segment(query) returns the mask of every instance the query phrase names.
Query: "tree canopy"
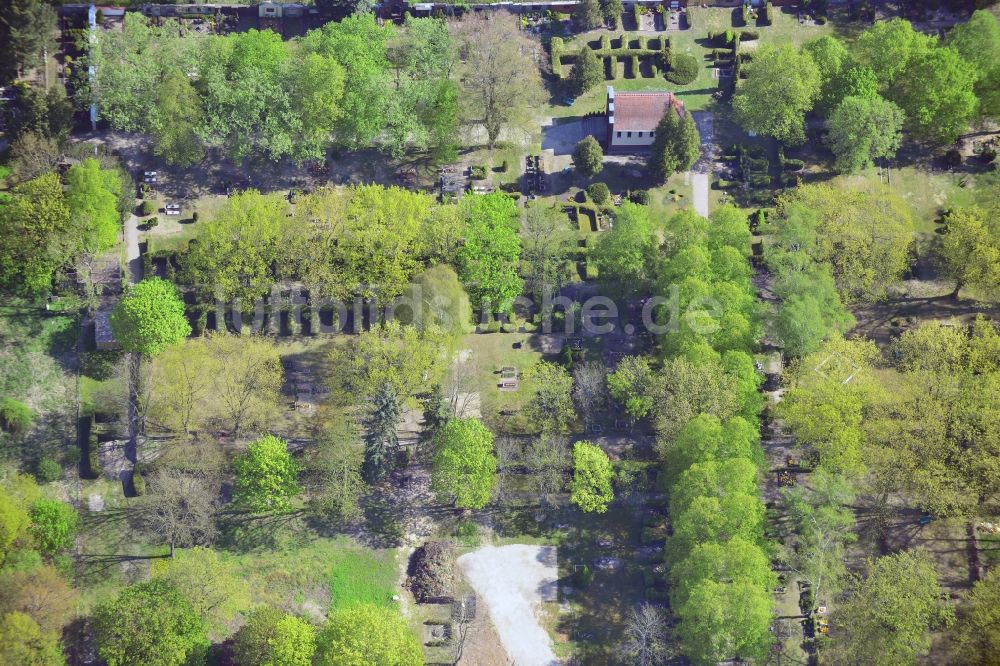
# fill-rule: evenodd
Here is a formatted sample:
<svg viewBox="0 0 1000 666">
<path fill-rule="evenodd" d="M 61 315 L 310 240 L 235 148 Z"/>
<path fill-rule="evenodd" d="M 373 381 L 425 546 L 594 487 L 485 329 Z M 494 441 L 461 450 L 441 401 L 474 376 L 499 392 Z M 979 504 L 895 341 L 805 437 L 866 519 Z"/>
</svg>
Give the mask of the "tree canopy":
<svg viewBox="0 0 1000 666">
<path fill-rule="evenodd" d="M 605 513 L 614 496 L 612 487 L 613 469 L 607 454 L 598 446 L 589 442 L 582 441 L 574 444 L 573 451 L 573 478 L 571 482 L 571 501 L 585 512 Z"/>
<path fill-rule="evenodd" d="M 789 45 L 775 48 L 765 48 L 758 52 L 747 67 L 748 77 L 744 85 L 740 86 L 731 103 L 737 122 L 747 130 L 773 137 L 786 144 L 802 144 L 805 140 L 804 114 L 811 110 L 820 91 L 821 78 L 819 70 L 808 53 L 800 53 Z"/>
<path fill-rule="evenodd" d="M 700 154 L 700 136 L 690 113 L 679 114 L 670 109 L 663 117 L 657 127 L 651 149 L 650 169 L 657 181 L 664 182 L 673 173 L 690 169 Z"/>
<path fill-rule="evenodd" d="M 153 276 L 130 286 L 116 306 L 110 317 L 112 333 L 125 351 L 141 353 L 146 356 L 154 356 L 165 348 L 186 338 L 191 332 L 191 328 L 185 316 L 184 307 L 174 284 Z"/>
<path fill-rule="evenodd" d="M 336 611 L 330 615 L 327 627 L 319 634 L 316 664 L 320 666 L 367 666 L 372 663 L 389 664 L 396 666 L 420 666 L 423 662 L 423 652 L 418 641 L 410 632 L 405 621 L 396 609 L 360 604 Z"/>
<path fill-rule="evenodd" d="M 292 459 L 285 441 L 271 435 L 266 435 L 248 445 L 246 452 L 235 463 L 236 479 L 234 490 L 237 503 L 257 512 L 274 512 L 290 509 L 292 498 L 301 491 L 296 478 L 300 470 L 298 464 Z"/>
<path fill-rule="evenodd" d="M 466 508 L 481 509 L 490 501 L 496 482 L 497 461 L 493 449 L 493 435 L 480 420 L 472 418 L 450 419 L 435 435 L 435 450 L 432 475 L 432 489 L 442 497 L 454 499 L 456 506 Z"/>
<path fill-rule="evenodd" d="M 268 607 L 259 607 L 247 613 L 247 621 L 235 635 L 233 641 L 233 650 L 238 663 L 250 666 L 310 666 L 316 647 L 316 629 L 304 620 L 276 609 Z"/>
</svg>

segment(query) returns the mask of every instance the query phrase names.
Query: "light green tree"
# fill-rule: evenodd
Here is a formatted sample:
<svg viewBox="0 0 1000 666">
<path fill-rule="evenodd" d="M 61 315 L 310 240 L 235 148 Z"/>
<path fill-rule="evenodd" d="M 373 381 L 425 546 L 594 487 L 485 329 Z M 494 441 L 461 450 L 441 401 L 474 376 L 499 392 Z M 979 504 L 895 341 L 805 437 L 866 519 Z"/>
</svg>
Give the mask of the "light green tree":
<svg viewBox="0 0 1000 666">
<path fill-rule="evenodd" d="M 185 316 L 183 303 L 174 284 L 153 276 L 129 287 L 111 314 L 111 330 L 124 351 L 137 352 L 148 357 L 155 356 L 167 347 L 183 340 L 191 333 L 191 328 Z"/>
<path fill-rule="evenodd" d="M 442 498 L 454 498 L 455 505 L 464 508 L 481 509 L 490 501 L 496 482 L 497 461 L 493 449 L 493 435 L 479 419 L 469 418 L 450 419 L 435 437 L 435 452 L 432 474 L 432 489 Z"/>
<path fill-rule="evenodd" d="M 870 167 L 875 159 L 894 157 L 900 145 L 904 113 L 895 104 L 879 97 L 869 98 L 845 97 L 830 115 L 829 130 L 826 140 L 835 156 L 835 167 L 842 172 L 855 172 Z"/>
<path fill-rule="evenodd" d="M 956 49 L 963 59 L 972 65 L 976 73 L 977 77 L 974 89 L 979 100 L 978 114 L 996 119 L 1000 114 L 1000 22 L 994 14 L 985 9 L 977 9 L 966 22 L 957 24 L 948 35 L 947 44 Z"/>
<path fill-rule="evenodd" d="M 575 442 L 573 449 L 573 478 L 571 482 L 571 501 L 585 512 L 605 513 L 614 496 L 612 482 L 614 471 L 607 454 L 598 446 L 586 441 Z"/>
<path fill-rule="evenodd" d="M 906 114 L 907 126 L 917 138 L 933 141 L 942 144 L 954 142 L 967 128 L 976 111 L 978 102 L 973 89 L 977 78 L 977 73 L 973 66 L 965 61 L 953 48 L 939 47 L 913 57 L 898 80 L 886 94 L 888 98 L 897 103 Z"/>
<path fill-rule="evenodd" d="M 847 601 L 835 607 L 831 622 L 839 631 L 838 640 L 831 643 L 828 657 L 833 664 L 865 663 L 874 665 L 911 664 L 930 651 L 933 630 L 950 627 L 954 620 L 954 611 L 944 598 L 935 565 L 924 551 L 903 551 L 874 561 L 869 560 L 865 578 L 855 577 L 853 584 L 854 591 Z"/>
<path fill-rule="evenodd" d="M 70 546 L 76 533 L 78 518 L 77 511 L 70 505 L 56 500 L 41 498 L 33 503 L 30 510 L 31 530 L 40 551 L 51 555 Z"/>
<path fill-rule="evenodd" d="M 234 564 L 221 556 L 218 551 L 202 546 L 177 550 L 173 558 L 156 560 L 152 564 L 152 575 L 154 579 L 165 581 L 174 587 L 190 604 L 193 610 L 204 622 L 210 639 L 221 640 L 230 634 L 229 625 L 237 615 L 251 605 L 249 582 L 242 576 Z"/>
<path fill-rule="evenodd" d="M 236 480 L 234 489 L 235 501 L 255 512 L 278 512 L 288 510 L 291 506 L 291 501 L 301 490 L 297 480 L 299 465 L 292 459 L 285 441 L 272 435 L 267 435 L 249 444 L 245 453 L 237 459 L 235 464 Z"/>
<path fill-rule="evenodd" d="M 258 607 L 248 613 L 246 624 L 233 636 L 233 651 L 238 663 L 250 666 L 310 666 L 316 649 L 316 629 L 311 625 L 302 619 L 270 607 Z"/>
<path fill-rule="evenodd" d="M 117 243 L 121 227 L 121 219 L 117 207 L 118 199 L 121 193 L 122 185 L 117 171 L 104 169 L 96 159 L 88 158 L 81 163 L 70 167 L 65 176 L 66 194 L 66 203 L 69 207 L 72 226 L 80 233 L 83 249 L 88 252 L 99 253 L 111 248 Z"/>
<path fill-rule="evenodd" d="M 795 145 L 805 141 L 804 115 L 811 110 L 820 91 L 821 80 L 819 70 L 808 53 L 800 53 L 788 45 L 776 48 L 766 48 L 757 53 L 747 68 L 748 78 L 733 97 L 732 105 L 736 120 L 744 129 L 773 137 L 786 144 Z"/>
<path fill-rule="evenodd" d="M 487 195 L 467 197 L 466 212 L 468 223 L 468 231 L 465 243 L 459 252 L 459 276 L 469 289 L 474 305 L 492 312 L 506 312 L 523 289 L 523 281 L 517 273 L 522 247 L 517 231 L 519 226 L 517 208 L 513 200 L 503 192 L 495 192 Z"/>
<path fill-rule="evenodd" d="M 946 230 L 937 249 L 937 256 L 944 273 L 955 281 L 955 287 L 952 293 L 953 298 L 957 299 L 963 287 L 969 287 L 986 296 L 992 296 L 1000 292 L 1000 230 L 997 225 L 997 216 L 977 207 L 954 208 L 948 213 Z"/>
<path fill-rule="evenodd" d="M 166 581 L 156 579 L 146 582 L 136 583 L 124 589 L 116 598 L 101 604 L 94 611 L 93 620 L 99 655 L 110 666 L 124 666 L 139 663 L 155 666 L 179 666 L 204 657 L 209 646 L 202 621 L 182 594 Z"/>
<path fill-rule="evenodd" d="M 50 286 L 54 272 L 81 249 L 81 242 L 70 229 L 70 213 L 58 175 L 54 173 L 47 173 L 14 187 L 9 200 L 0 206 L 0 284 L 5 290 L 29 294 L 41 293 Z"/>
<path fill-rule="evenodd" d="M 326 628 L 319 634 L 316 661 L 317 666 L 368 666 L 374 663 L 395 666 L 419 666 L 424 663 L 423 652 L 418 641 L 411 633 L 404 619 L 395 608 L 378 607 L 370 604 L 361 604 L 338 610 L 331 614 Z"/>
<path fill-rule="evenodd" d="M 57 632 L 43 632 L 37 623 L 26 613 L 16 611 L 5 614 L 0 620 L 0 662 L 7 664 L 16 664 L 26 666 L 62 666 L 66 663 Z"/>
</svg>

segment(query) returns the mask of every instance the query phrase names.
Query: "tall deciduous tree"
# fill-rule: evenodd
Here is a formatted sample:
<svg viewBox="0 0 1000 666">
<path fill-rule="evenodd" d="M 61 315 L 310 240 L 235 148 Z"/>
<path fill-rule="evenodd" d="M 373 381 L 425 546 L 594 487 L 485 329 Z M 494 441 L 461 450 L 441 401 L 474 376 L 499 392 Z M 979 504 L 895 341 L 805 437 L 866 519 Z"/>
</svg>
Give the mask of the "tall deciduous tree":
<svg viewBox="0 0 1000 666">
<path fill-rule="evenodd" d="M 846 48 L 842 42 L 833 36 L 828 35 L 811 41 L 803 45 L 803 51 L 809 54 L 816 65 L 820 75 L 820 91 L 816 101 L 816 111 L 823 116 L 828 115 L 840 102 L 842 97 L 840 88 L 843 74 L 846 69 L 851 66 L 851 58 Z"/>
<path fill-rule="evenodd" d="M 309 496 L 310 508 L 320 516 L 342 521 L 353 519 L 360 513 L 358 503 L 365 490 L 365 486 L 361 471 L 364 460 L 364 445 L 356 423 L 343 416 L 338 415 L 322 421 L 315 446 L 310 448 L 305 470 L 305 483 Z"/>
<path fill-rule="evenodd" d="M 219 508 L 217 484 L 211 482 L 211 478 L 174 469 L 161 469 L 151 473 L 146 480 L 148 491 L 136 505 L 136 519 L 149 534 L 163 539 L 169 545 L 171 557 L 175 552 L 175 548 L 209 544 L 217 531 L 216 519 Z"/>
<path fill-rule="evenodd" d="M 398 439 L 396 430 L 400 417 L 400 409 L 396 393 L 391 384 L 387 382 L 381 385 L 373 396 L 368 417 L 365 422 L 365 450 L 362 474 L 368 483 L 376 483 L 384 479 L 395 466 L 398 449 Z"/>
<path fill-rule="evenodd" d="M 844 603 L 836 607 L 831 621 L 838 629 L 838 640 L 832 643 L 829 657 L 833 664 L 849 664 L 864 663 L 881 665 L 915 663 L 918 658 L 927 654 L 931 646 L 931 631 L 948 626 L 954 621 L 954 612 L 944 599 L 934 563 L 926 553 L 904 551 L 868 562 L 866 578 L 855 578 L 853 595 Z"/>
<path fill-rule="evenodd" d="M 190 335 L 191 328 L 184 314 L 184 306 L 174 285 L 157 277 L 152 277 L 130 286 L 111 314 L 111 328 L 116 340 L 120 343 L 123 350 L 142 354 L 148 357 L 154 356 L 170 345 L 175 344 Z"/>
<path fill-rule="evenodd" d="M 203 659 L 208 647 L 203 623 L 184 596 L 174 587 L 165 581 L 156 579 L 128 586 L 117 597 L 98 606 L 93 617 L 99 655 L 111 666 L 125 666 L 141 662 L 150 666 L 179 666 L 197 658 Z"/>
<path fill-rule="evenodd" d="M 799 204 L 816 216 L 816 234 L 811 242 L 813 246 L 800 249 L 813 259 L 830 264 L 841 295 L 846 300 L 874 301 L 883 298 L 888 287 L 899 279 L 909 264 L 908 252 L 913 236 L 913 220 L 908 204 L 885 187 L 834 187 L 820 184 L 804 186 L 779 201 L 781 209 L 794 204 Z"/>
<path fill-rule="evenodd" d="M 589 442 L 583 441 L 574 444 L 573 453 L 574 472 L 571 484 L 571 501 L 585 512 L 605 513 L 614 496 L 611 481 L 614 474 L 613 468 L 607 454 L 598 446 Z"/>
<path fill-rule="evenodd" d="M 996 215 L 977 207 L 952 209 L 948 214 L 946 232 L 942 237 L 938 249 L 938 259 L 945 273 L 956 281 L 953 296 L 956 300 L 962 288 L 968 286 L 986 295 L 993 295 L 1000 292 L 1000 231 Z"/>
<path fill-rule="evenodd" d="M 616 212 L 615 224 L 611 230 L 600 235 L 597 244 L 591 251 L 589 257 L 598 266 L 600 278 L 604 282 L 620 285 L 622 290 L 631 293 L 637 292 L 649 284 L 655 274 L 655 262 L 659 245 L 657 226 L 650 218 L 648 208 L 627 202 L 622 204 Z"/>
<path fill-rule="evenodd" d="M 538 43 L 520 30 L 517 17 L 504 13 L 494 14 L 470 13 L 454 25 L 455 38 L 461 57 L 460 84 L 464 92 L 465 114 L 468 121 L 484 128 L 489 148 L 493 148 L 504 132 L 528 128 L 534 115 L 534 111 L 545 97 L 538 66 L 540 51 Z"/>
<path fill-rule="evenodd" d="M 971 666 L 984 663 L 994 665 L 996 655 L 1000 654 L 1000 634 L 995 630 L 1000 623 L 1000 569 L 994 568 L 987 573 L 985 577 L 977 581 L 967 596 L 967 604 L 960 612 L 960 619 L 956 627 L 956 648 L 952 655 L 955 662 Z"/>
<path fill-rule="evenodd" d="M 94 253 L 100 253 L 113 247 L 117 241 L 121 228 L 121 218 L 116 204 L 123 188 L 118 174 L 115 170 L 103 169 L 97 159 L 87 158 L 81 164 L 70 167 L 65 176 L 66 192 L 66 202 L 70 209 L 71 223 L 79 232 L 84 250 Z"/>
<path fill-rule="evenodd" d="M 670 108 L 657 126 L 652 144 L 649 167 L 652 174 L 659 182 L 665 182 L 673 173 L 690 169 L 700 155 L 700 136 L 690 113 L 686 112 L 682 116 Z"/>
<path fill-rule="evenodd" d="M 467 285 L 474 304 L 486 312 L 506 312 L 523 289 L 523 281 L 517 273 L 522 247 L 517 231 L 519 226 L 517 208 L 513 200 L 504 193 L 496 192 L 487 195 L 471 197 L 467 206 L 468 232 L 465 244 L 459 252 L 460 278 Z"/>
<path fill-rule="evenodd" d="M 530 206 L 527 211 L 522 227 L 521 236 L 524 247 L 522 257 L 527 286 L 536 303 L 541 304 L 546 290 L 556 294 L 568 278 L 567 260 L 576 236 L 567 223 L 566 216 L 555 207 L 543 206 Z"/>
<path fill-rule="evenodd" d="M 368 666 L 374 663 L 398 666 L 418 666 L 424 662 L 422 649 L 418 641 L 411 633 L 403 617 L 393 608 L 378 607 L 368 604 L 360 604 L 331 613 L 327 627 L 318 635 L 317 666 Z"/>
<path fill-rule="evenodd" d="M 28 666 L 63 666 L 65 660 L 57 633 L 43 631 L 30 615 L 15 610 L 0 617 L 0 662 L 7 664 L 16 664 Z"/>
<path fill-rule="evenodd" d="M 670 641 L 665 617 L 663 611 L 649 603 L 643 603 L 637 608 L 632 608 L 632 613 L 626 625 L 622 648 L 636 666 L 653 666 L 664 663 L 676 654 Z"/>
<path fill-rule="evenodd" d="M 904 113 L 895 104 L 879 97 L 869 98 L 845 97 L 831 114 L 827 141 L 835 156 L 835 168 L 842 172 L 854 172 L 870 167 L 875 159 L 893 158 L 900 144 Z"/>
<path fill-rule="evenodd" d="M 737 122 L 747 130 L 773 137 L 786 144 L 795 145 L 805 141 L 804 120 L 806 113 L 811 110 L 820 91 L 821 78 L 819 70 L 809 54 L 798 52 L 789 45 L 776 48 L 767 48 L 758 53 L 747 67 L 748 78 L 733 97 L 732 104 Z"/>
<path fill-rule="evenodd" d="M 247 622 L 233 637 L 233 651 L 238 663 L 250 666 L 310 666 L 316 647 L 316 629 L 304 620 L 276 609 L 267 607 L 258 607 L 250 612 L 247 617 Z"/>
<path fill-rule="evenodd" d="M 154 152 L 168 163 L 183 167 L 189 167 L 200 161 L 204 156 L 204 148 L 197 133 L 203 114 L 200 97 L 188 76 L 179 70 L 174 69 L 165 73 L 160 83 L 156 104 L 151 111 L 149 122 L 154 139 Z"/>
<path fill-rule="evenodd" d="M 906 69 L 886 95 L 900 106 L 906 114 L 908 126 L 916 137 L 944 144 L 953 142 L 965 131 L 976 111 L 978 102 L 973 89 L 978 74 L 973 66 L 965 61 L 952 47 L 939 47 L 918 55 L 911 59 Z"/>
<path fill-rule="evenodd" d="M 210 639 L 221 640 L 230 634 L 229 625 L 237 615 L 251 605 L 250 585 L 232 562 L 221 557 L 218 551 L 199 546 L 178 551 L 175 557 L 168 560 L 158 560 L 153 563 L 152 572 L 154 579 L 165 581 L 175 587 L 190 604 L 195 613 L 204 621 Z"/>
<path fill-rule="evenodd" d="M 71 237 L 70 214 L 58 176 L 51 172 L 14 187 L 10 201 L 0 204 L 0 282 L 6 290 L 29 294 L 37 294 L 48 288 L 51 283 L 53 273 L 80 249 L 80 239 Z"/>
<path fill-rule="evenodd" d="M 980 9 L 973 12 L 967 22 L 957 24 L 948 35 L 947 43 L 958 51 L 962 58 L 973 66 L 977 77 L 974 89 L 979 101 L 978 115 L 996 118 L 1000 115 L 1000 22 L 995 15 L 988 10 Z"/>
<path fill-rule="evenodd" d="M 496 482 L 497 461 L 493 451 L 493 434 L 476 418 L 459 418 L 450 420 L 435 437 L 435 452 L 432 476 L 432 487 L 441 499 L 454 498 L 455 505 L 464 508 L 481 509 L 490 501 Z"/>
<path fill-rule="evenodd" d="M 904 73 L 910 65 L 912 60 L 933 48 L 935 38 L 916 31 L 909 22 L 903 19 L 895 18 L 888 21 L 879 21 L 859 36 L 855 45 L 854 51 L 860 62 L 870 67 L 874 73 L 883 92 L 889 90 Z"/>
<path fill-rule="evenodd" d="M 235 463 L 236 480 L 234 488 L 234 498 L 237 503 L 257 512 L 275 512 L 287 510 L 291 507 L 291 499 L 301 492 L 297 479 L 300 469 L 298 464 L 292 459 L 285 441 L 272 435 L 267 435 L 249 444 L 246 451 Z"/>
</svg>

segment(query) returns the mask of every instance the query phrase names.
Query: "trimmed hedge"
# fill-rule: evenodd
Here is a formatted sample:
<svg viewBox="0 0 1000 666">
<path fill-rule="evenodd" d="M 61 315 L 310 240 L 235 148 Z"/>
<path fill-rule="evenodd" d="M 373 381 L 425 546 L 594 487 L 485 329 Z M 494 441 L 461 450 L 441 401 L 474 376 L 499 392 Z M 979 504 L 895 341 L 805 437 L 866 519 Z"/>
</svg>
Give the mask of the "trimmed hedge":
<svg viewBox="0 0 1000 666">
<path fill-rule="evenodd" d="M 140 469 L 140 465 L 137 463 L 134 467 L 132 481 L 133 479 L 133 489 L 137 497 L 138 496 L 142 496 L 146 494 L 146 485 Z"/>
<path fill-rule="evenodd" d="M 153 215 L 157 209 L 155 203 L 148 200 L 146 200 L 141 203 L 140 210 L 142 216 L 146 216 Z"/>
<path fill-rule="evenodd" d="M 99 478 L 102 474 L 102 467 L 100 462 L 99 451 L 98 435 L 93 425 L 93 419 L 91 419 L 91 428 L 88 440 L 88 467 L 93 479 Z"/>
<path fill-rule="evenodd" d="M 639 70 L 639 59 L 637 55 L 632 55 L 630 60 L 631 76 L 633 79 L 642 78 Z"/>
<path fill-rule="evenodd" d="M 564 42 L 561 37 L 552 37 L 550 43 L 551 61 L 551 65 L 553 73 L 557 78 L 563 78 L 562 71 L 562 64 L 561 59 L 565 49 Z"/>
<path fill-rule="evenodd" d="M 769 1 L 765 3 L 763 9 L 759 15 L 759 19 L 758 23 L 762 25 L 771 25 L 773 20 L 773 8 L 772 3 Z"/>
</svg>

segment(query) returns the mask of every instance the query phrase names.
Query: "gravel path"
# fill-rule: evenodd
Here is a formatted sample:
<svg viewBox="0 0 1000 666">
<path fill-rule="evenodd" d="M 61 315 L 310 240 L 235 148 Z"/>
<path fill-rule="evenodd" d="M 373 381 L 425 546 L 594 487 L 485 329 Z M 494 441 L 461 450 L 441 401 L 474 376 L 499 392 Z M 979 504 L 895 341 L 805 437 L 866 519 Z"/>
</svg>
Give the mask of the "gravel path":
<svg viewBox="0 0 1000 666">
<path fill-rule="evenodd" d="M 558 575 L 556 549 L 548 546 L 510 545 L 499 547 L 488 546 L 458 558 L 458 563 L 481 600 L 486 604 L 510 660 L 517 666 L 556 666 L 559 662 L 552 649 L 551 639 L 539 623 L 537 615 L 538 607 L 544 600 L 555 600 Z"/>
</svg>

